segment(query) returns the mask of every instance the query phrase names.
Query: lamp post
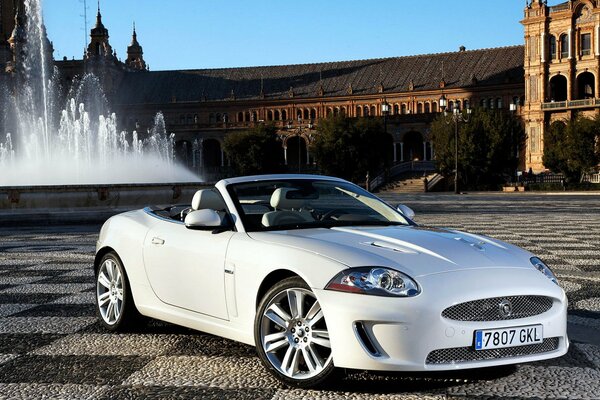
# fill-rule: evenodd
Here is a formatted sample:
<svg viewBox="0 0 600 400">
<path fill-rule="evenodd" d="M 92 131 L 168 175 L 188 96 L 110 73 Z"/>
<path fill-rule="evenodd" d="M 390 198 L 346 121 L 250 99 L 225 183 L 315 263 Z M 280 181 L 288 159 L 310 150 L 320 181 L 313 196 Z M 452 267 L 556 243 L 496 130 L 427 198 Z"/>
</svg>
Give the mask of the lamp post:
<svg viewBox="0 0 600 400">
<path fill-rule="evenodd" d="M 516 183 L 518 180 L 518 146 L 514 138 L 514 127 L 512 119 L 511 121 L 511 160 L 514 156 L 516 160 L 514 173 L 513 177 Z M 512 117 L 514 118 L 515 113 L 517 109 L 517 104 L 511 102 L 509 109 Z"/>
<path fill-rule="evenodd" d="M 389 113 L 390 109 L 389 103 L 388 103 L 385 98 L 383 102 L 381 105 L 381 112 L 383 116 L 384 126 L 384 130 L 387 134 L 387 117 Z"/>
<path fill-rule="evenodd" d="M 302 124 L 302 116 L 298 114 L 298 126 L 294 133 L 291 134 L 287 137 L 298 137 L 298 173 L 301 173 L 301 145 L 303 129 Z M 289 120 L 286 126 L 287 130 L 293 130 L 293 121 Z M 286 165 L 287 163 L 287 145 L 285 149 L 286 151 Z M 312 125 L 313 124 L 309 124 L 309 130 Z M 308 157 L 308 151 L 307 153 L 307 159 Z"/>
<path fill-rule="evenodd" d="M 469 123 L 470 117 L 472 111 L 470 107 L 466 107 L 466 116 L 462 113 L 457 103 L 456 102 L 453 109 L 450 113 L 447 109 L 447 100 L 443 93 L 439 100 L 440 108 L 444 114 L 444 119 L 447 124 L 454 123 L 455 133 L 455 195 L 460 193 L 458 185 L 458 127 L 460 122 Z"/>
</svg>

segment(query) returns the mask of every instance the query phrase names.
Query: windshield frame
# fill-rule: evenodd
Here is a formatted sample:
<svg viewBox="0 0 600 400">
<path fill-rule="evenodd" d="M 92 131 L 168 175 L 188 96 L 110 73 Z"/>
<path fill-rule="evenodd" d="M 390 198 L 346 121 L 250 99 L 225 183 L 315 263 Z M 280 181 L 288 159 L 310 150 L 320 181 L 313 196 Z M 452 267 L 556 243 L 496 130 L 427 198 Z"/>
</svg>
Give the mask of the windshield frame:
<svg viewBox="0 0 600 400">
<path fill-rule="evenodd" d="M 389 204 L 378 197 L 357 185 L 347 181 L 342 180 L 324 179 L 312 179 L 304 177 L 300 178 L 276 178 L 254 181 L 239 182 L 227 184 L 225 188 L 231 200 L 245 232 L 263 232 L 312 229 L 357 226 L 371 227 L 400 226 L 416 226 L 417 224 Z M 234 188 L 238 186 L 243 186 L 254 183 L 267 185 L 271 183 L 283 183 L 288 182 L 292 184 L 300 182 L 321 183 L 332 184 L 330 185 L 341 184 L 351 186 L 354 192 L 362 196 L 368 197 L 379 203 L 391 212 L 400 216 L 407 223 L 403 223 L 396 221 L 319 221 L 296 224 L 288 224 L 269 227 L 254 227 L 247 223 L 248 218 Z"/>
</svg>

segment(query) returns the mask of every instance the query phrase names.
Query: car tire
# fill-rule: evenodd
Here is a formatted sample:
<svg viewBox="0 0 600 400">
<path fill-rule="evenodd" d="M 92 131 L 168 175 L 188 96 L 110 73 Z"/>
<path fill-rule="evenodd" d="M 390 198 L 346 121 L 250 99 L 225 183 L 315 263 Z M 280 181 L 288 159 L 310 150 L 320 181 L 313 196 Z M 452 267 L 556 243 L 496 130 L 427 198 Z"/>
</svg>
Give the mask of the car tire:
<svg viewBox="0 0 600 400">
<path fill-rule="evenodd" d="M 103 327 L 110 331 L 125 331 L 134 327 L 136 323 L 140 321 L 141 317 L 134 303 L 128 279 L 122 262 L 115 252 L 110 252 L 103 256 L 95 272 L 96 292 L 96 313 Z"/>
<path fill-rule="evenodd" d="M 265 294 L 260 302 L 255 319 L 254 333 L 257 352 L 262 362 L 270 373 L 287 385 L 293 387 L 308 388 L 320 386 L 332 377 L 337 370 L 334 366 L 327 327 L 323 313 L 316 297 L 307 284 L 300 277 L 291 277 L 283 280 L 274 286 Z"/>
</svg>

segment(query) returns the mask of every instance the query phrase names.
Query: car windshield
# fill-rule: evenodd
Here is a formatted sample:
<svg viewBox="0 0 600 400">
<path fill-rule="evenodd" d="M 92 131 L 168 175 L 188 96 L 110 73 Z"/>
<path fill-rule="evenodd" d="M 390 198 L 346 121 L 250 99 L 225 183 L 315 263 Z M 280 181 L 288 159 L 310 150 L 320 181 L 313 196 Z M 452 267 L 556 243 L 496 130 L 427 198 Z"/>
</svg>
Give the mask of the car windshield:
<svg viewBox="0 0 600 400">
<path fill-rule="evenodd" d="M 237 207 L 244 225 L 247 231 L 255 231 L 305 229 L 323 227 L 327 228 L 343 226 L 370 226 L 407 225 L 411 223 L 394 209 L 371 194 L 355 185 L 343 182 L 322 180 L 299 180 L 260 181 L 228 185 L 228 190 Z"/>
</svg>

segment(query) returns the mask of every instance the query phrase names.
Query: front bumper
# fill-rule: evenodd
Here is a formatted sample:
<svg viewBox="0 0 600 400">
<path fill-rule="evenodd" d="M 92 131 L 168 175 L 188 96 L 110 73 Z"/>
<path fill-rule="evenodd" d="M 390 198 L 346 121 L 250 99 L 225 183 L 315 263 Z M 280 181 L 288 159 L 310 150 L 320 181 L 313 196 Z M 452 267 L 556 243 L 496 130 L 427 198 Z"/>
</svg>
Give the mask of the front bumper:
<svg viewBox="0 0 600 400">
<path fill-rule="evenodd" d="M 337 367 L 386 371 L 430 371 L 474 368 L 534 361 L 562 356 L 567 352 L 569 343 L 566 332 L 567 298 L 561 289 L 534 269 L 509 269 L 466 270 L 425 276 L 416 279 L 422 288 L 422 294 L 412 298 L 382 297 L 313 289 L 323 309 L 330 336 L 334 363 Z M 551 309 L 537 316 L 510 320 L 474 322 L 452 320 L 442 317 L 442 311 L 452 305 L 474 300 L 496 297 L 534 295 L 551 297 L 553 301 Z M 542 323 L 545 345 L 534 348 L 521 347 L 514 350 L 494 353 L 476 352 L 472 350 L 475 330 L 515 327 Z M 453 354 L 457 354 L 457 361 L 450 361 Z"/>
</svg>

